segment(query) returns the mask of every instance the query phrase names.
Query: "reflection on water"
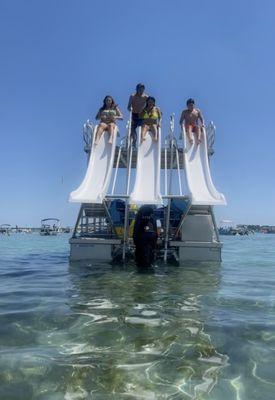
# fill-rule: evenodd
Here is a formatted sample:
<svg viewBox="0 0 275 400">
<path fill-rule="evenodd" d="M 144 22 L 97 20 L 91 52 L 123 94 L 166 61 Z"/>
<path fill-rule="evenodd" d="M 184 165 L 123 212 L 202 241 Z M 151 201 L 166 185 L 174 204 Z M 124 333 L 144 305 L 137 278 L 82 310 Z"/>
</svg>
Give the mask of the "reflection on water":
<svg viewBox="0 0 275 400">
<path fill-rule="evenodd" d="M 68 266 L 67 253 L 67 237 L 42 238 L 35 235 L 26 237 L 14 235 L 1 242 L 3 256 L 0 265 L 1 312 L 0 317 L 0 400 L 38 400 L 119 399 L 177 399 L 239 400 L 274 399 L 275 383 L 275 371 L 274 293 L 273 258 L 269 247 L 268 260 L 257 259 L 258 252 L 275 243 L 273 238 L 254 237 L 253 239 L 227 238 L 224 251 L 224 261 L 221 266 L 213 264 L 176 266 L 159 264 L 149 273 L 138 273 L 133 263 L 126 266 L 105 264 L 73 263 Z M 16 241 L 17 251 L 13 250 Z"/>
<path fill-rule="evenodd" d="M 217 289 L 219 282 L 219 266 L 205 265 L 203 269 L 198 269 L 196 266 L 185 268 L 159 266 L 155 268 L 154 274 L 138 274 L 134 265 L 129 265 L 125 268 L 100 265 L 91 267 L 87 266 L 71 265 L 70 274 L 73 292 L 78 294 L 71 301 L 72 312 L 78 316 L 77 323 L 70 330 L 70 341 L 67 345 L 67 352 L 74 355 L 75 362 L 79 364 L 83 357 L 94 369 L 87 391 L 93 391 L 95 398 L 105 398 L 111 393 L 117 393 L 118 399 L 123 395 L 132 398 L 192 398 L 197 394 L 209 391 L 215 383 L 219 371 L 226 363 L 227 357 L 216 351 L 209 336 L 204 332 L 204 326 L 200 314 L 201 310 L 200 297 L 204 294 Z M 80 329 L 82 342 L 78 341 Z"/>
</svg>

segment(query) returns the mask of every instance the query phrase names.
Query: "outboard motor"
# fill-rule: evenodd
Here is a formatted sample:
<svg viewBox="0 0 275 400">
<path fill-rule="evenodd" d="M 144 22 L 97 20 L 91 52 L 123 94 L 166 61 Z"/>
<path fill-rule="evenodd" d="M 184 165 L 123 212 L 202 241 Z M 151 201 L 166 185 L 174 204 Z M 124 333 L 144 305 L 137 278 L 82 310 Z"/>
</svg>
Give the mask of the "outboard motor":
<svg viewBox="0 0 275 400">
<path fill-rule="evenodd" d="M 136 216 L 135 221 L 133 236 L 135 247 L 135 257 L 137 265 L 140 267 L 148 268 L 153 264 L 155 257 L 155 251 L 157 243 L 157 228 L 156 219 L 154 215 L 154 211 L 153 207 L 148 205 L 143 205 L 139 210 Z"/>
</svg>

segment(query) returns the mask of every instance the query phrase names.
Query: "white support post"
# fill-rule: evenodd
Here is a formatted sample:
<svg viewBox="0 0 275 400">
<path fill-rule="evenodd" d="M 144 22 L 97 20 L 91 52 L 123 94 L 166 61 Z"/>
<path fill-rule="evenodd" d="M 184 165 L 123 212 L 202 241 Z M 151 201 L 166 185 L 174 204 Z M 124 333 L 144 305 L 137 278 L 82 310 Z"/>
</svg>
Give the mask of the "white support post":
<svg viewBox="0 0 275 400">
<path fill-rule="evenodd" d="M 117 176 L 119 165 L 121 155 L 122 147 L 122 146 L 124 139 L 122 139 L 120 143 L 119 151 L 118 153 L 116 165 L 115 169 L 115 173 L 113 183 L 111 194 L 112 196 L 114 193 L 115 186 L 116 184 Z"/>
<path fill-rule="evenodd" d="M 173 163 L 173 158 L 174 138 L 174 113 L 170 118 L 170 132 L 169 136 L 170 138 L 169 142 L 170 146 L 170 171 L 169 180 L 168 195 L 170 195 L 172 190 L 172 183 Z M 164 262 L 167 262 L 168 247 L 169 239 L 170 216 L 171 204 L 171 198 L 168 199 L 168 200 L 166 216 L 165 231 L 164 255 Z"/>
<path fill-rule="evenodd" d="M 131 169 L 132 157 L 132 140 L 131 136 L 132 126 L 132 108 L 130 111 L 128 130 L 127 141 L 127 166 L 126 187 L 126 195 L 128 196 L 129 194 L 130 180 Z M 123 252 L 122 257 L 123 261 L 125 261 L 126 255 L 126 249 L 128 241 L 128 222 L 129 206 L 128 208 L 129 202 L 128 197 L 125 201 L 125 205 L 124 224 L 123 247 Z"/>
<path fill-rule="evenodd" d="M 168 183 L 167 170 L 167 139 L 165 139 L 164 157 L 164 165 L 165 163 L 164 167 L 165 183 L 165 195 L 166 197 L 168 193 L 167 190 Z"/>
<path fill-rule="evenodd" d="M 181 178 L 180 169 L 179 156 L 178 147 L 176 147 L 176 154 L 177 170 L 178 174 L 179 188 L 180 194 L 182 197 L 182 189 Z"/>
</svg>

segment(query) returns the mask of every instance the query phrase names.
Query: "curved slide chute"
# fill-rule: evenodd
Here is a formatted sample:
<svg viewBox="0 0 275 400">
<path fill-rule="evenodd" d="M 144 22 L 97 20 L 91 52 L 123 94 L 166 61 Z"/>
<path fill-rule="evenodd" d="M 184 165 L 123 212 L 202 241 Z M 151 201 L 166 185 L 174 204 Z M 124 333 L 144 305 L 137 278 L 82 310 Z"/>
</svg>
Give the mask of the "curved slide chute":
<svg viewBox="0 0 275 400">
<path fill-rule="evenodd" d="M 196 137 L 194 134 L 194 144 L 191 145 L 187 139 L 185 130 L 182 131 L 185 151 L 184 152 L 184 166 L 187 189 L 188 193 L 186 194 L 190 197 L 192 205 L 226 205 L 226 200 L 223 194 L 218 192 L 215 187 L 212 180 L 209 165 L 206 132 L 203 128 L 201 138 L 202 142 L 198 145 L 196 143 Z"/>
<path fill-rule="evenodd" d="M 147 133 L 146 139 L 141 143 L 141 128 L 139 128 L 138 137 L 138 150 L 135 185 L 130 196 L 130 203 L 135 204 L 162 204 L 162 198 L 160 192 L 160 173 L 161 151 L 161 129 L 158 130 L 158 142 L 153 141 L 151 134 Z"/>
<path fill-rule="evenodd" d="M 104 198 L 107 193 L 111 179 L 116 145 L 116 139 L 118 130 L 116 126 L 113 138 L 113 144 L 108 144 L 109 134 L 106 132 L 103 133 L 99 142 L 96 146 L 94 143 L 96 130 L 98 129 L 95 125 L 90 157 L 86 173 L 81 185 L 74 191 L 70 195 L 69 201 L 73 202 L 88 203 L 102 203 Z"/>
</svg>

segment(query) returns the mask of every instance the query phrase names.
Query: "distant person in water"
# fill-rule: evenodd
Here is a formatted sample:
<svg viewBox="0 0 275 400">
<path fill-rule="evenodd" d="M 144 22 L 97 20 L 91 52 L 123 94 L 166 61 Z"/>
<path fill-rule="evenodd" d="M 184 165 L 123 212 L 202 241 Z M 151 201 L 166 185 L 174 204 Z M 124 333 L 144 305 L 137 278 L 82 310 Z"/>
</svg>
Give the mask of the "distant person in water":
<svg viewBox="0 0 275 400">
<path fill-rule="evenodd" d="M 196 143 L 199 144 L 201 143 L 201 137 L 202 129 L 204 126 L 204 120 L 200 110 L 197 108 L 195 108 L 195 102 L 192 98 L 188 99 L 186 103 L 187 107 L 187 109 L 183 110 L 181 115 L 180 122 L 181 127 L 185 127 L 187 137 L 191 145 L 192 144 L 194 143 L 193 137 L 195 133 L 196 137 Z"/>
<path fill-rule="evenodd" d="M 143 142 L 146 138 L 146 133 L 151 132 L 154 141 L 158 141 L 158 128 L 160 127 L 160 123 L 162 115 L 161 111 L 160 110 L 155 104 L 155 98 L 150 96 L 146 99 L 146 104 L 144 110 L 140 113 L 141 127 L 141 142 Z"/>
<path fill-rule="evenodd" d="M 140 114 L 143 110 L 146 104 L 146 99 L 147 101 L 148 96 L 145 92 L 145 85 L 141 83 L 139 83 L 136 87 L 136 93 L 135 93 L 130 96 L 127 109 L 129 110 L 127 111 L 132 111 L 131 130 L 131 135 L 133 146 L 137 145 L 136 144 L 137 135 L 136 131 L 137 127 L 141 124 L 140 118 Z"/>
<path fill-rule="evenodd" d="M 110 136 L 108 143 L 112 144 L 113 140 L 114 131 L 116 126 L 116 120 L 123 119 L 122 113 L 121 112 L 111 96 L 106 96 L 103 101 L 103 105 L 99 110 L 96 116 L 96 119 L 100 120 L 97 130 L 94 144 L 97 145 L 99 142 L 103 132 L 107 130 Z"/>
</svg>

